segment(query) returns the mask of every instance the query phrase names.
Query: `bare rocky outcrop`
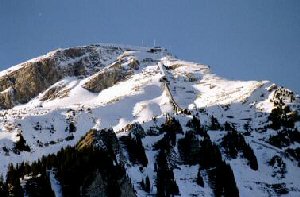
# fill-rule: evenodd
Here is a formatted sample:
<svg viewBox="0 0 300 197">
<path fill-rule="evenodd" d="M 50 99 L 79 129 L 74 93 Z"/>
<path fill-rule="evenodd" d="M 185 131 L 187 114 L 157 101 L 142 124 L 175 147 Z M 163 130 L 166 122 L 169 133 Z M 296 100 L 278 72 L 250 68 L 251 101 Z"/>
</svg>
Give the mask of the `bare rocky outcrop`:
<svg viewBox="0 0 300 197">
<path fill-rule="evenodd" d="M 146 136 L 146 134 L 142 126 L 138 123 L 134 123 L 132 124 L 128 124 L 120 131 L 124 132 L 128 132 L 131 137 L 136 138 L 142 138 Z"/>
<path fill-rule="evenodd" d="M 50 53 L 45 56 L 21 64 L 18 69 L 10 71 L 0 77 L 0 108 L 5 109 L 11 108 L 17 104 L 22 104 L 26 103 L 33 98 L 50 87 L 52 85 L 67 76 L 81 76 L 92 75 L 108 64 L 112 62 L 114 58 L 122 53 L 122 49 L 114 47 L 102 47 L 94 45 L 83 47 L 77 47 L 55 51 Z M 117 79 L 121 77 L 116 73 L 120 72 L 112 72 L 114 76 L 118 76 Z M 6 92 L 7 88 L 11 91 Z"/>
<path fill-rule="evenodd" d="M 117 83 L 122 81 L 133 74 L 133 71 L 129 69 L 124 69 L 126 68 L 122 67 L 120 63 L 116 63 L 111 66 L 97 73 L 88 81 L 83 85 L 84 88 L 94 93 L 98 93 L 102 91 L 102 90 L 112 86 Z"/>
<path fill-rule="evenodd" d="M 91 129 L 85 136 L 82 140 L 80 140 L 76 146 L 76 149 L 79 150 L 79 151 L 89 147 L 93 147 L 100 150 L 113 150 L 114 154 L 115 153 L 119 152 L 119 144 L 116 135 L 112 129 L 104 129 L 100 131 L 93 129 Z"/>
<path fill-rule="evenodd" d="M 40 100 L 42 101 L 51 100 L 52 100 L 56 98 L 62 98 L 68 96 L 68 95 L 70 91 L 70 89 L 67 89 L 65 84 L 59 84 L 59 85 L 52 87 L 46 91 Z"/>
<path fill-rule="evenodd" d="M 132 58 L 129 64 L 128 64 L 130 68 L 135 69 L 133 70 L 138 70 L 139 69 L 139 65 L 140 65 L 139 61 L 133 58 L 133 60 Z"/>
<path fill-rule="evenodd" d="M 5 105 L 3 106 L 8 106 L 9 108 L 13 106 L 14 105 L 13 101 L 14 91 L 12 88 L 9 88 L 5 90 L 0 93 L 0 104 Z"/>
<path fill-rule="evenodd" d="M 123 81 L 129 77 L 133 74 L 134 74 L 134 70 L 138 70 L 140 65 L 140 62 L 136 59 L 132 57 L 123 56 L 113 63 L 113 64 L 106 68 L 93 75 L 90 80 L 86 82 L 82 87 L 94 93 L 98 93 L 105 89 L 114 85 L 119 82 Z"/>
<path fill-rule="evenodd" d="M 14 105 L 20 103 L 22 104 L 27 102 L 34 97 L 59 80 L 63 77 L 59 71 L 55 66 L 55 62 L 51 59 L 47 58 L 37 62 L 29 62 L 24 64 L 21 68 L 10 73 L 0 78 L 0 91 L 10 88 L 12 89 L 9 99 L 5 102 L 1 102 L 0 105 L 1 108 L 10 108 Z"/>
</svg>

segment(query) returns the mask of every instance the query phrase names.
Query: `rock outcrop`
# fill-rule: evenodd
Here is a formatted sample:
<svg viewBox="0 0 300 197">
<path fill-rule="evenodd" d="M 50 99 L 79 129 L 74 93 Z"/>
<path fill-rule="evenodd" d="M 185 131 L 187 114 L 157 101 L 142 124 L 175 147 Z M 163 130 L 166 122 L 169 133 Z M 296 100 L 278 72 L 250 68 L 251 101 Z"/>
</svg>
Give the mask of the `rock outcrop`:
<svg viewBox="0 0 300 197">
<path fill-rule="evenodd" d="M 59 84 L 56 86 L 52 87 L 46 91 L 40 100 L 43 101 L 50 100 L 54 100 L 56 98 L 62 98 L 68 96 L 70 89 L 66 88 L 66 85 L 64 84 Z"/>
<path fill-rule="evenodd" d="M 131 69 L 127 69 L 123 67 L 122 67 L 120 63 L 116 63 L 111 66 L 105 69 L 100 71 L 93 76 L 92 77 L 92 78 L 83 85 L 84 88 L 94 93 L 98 93 L 102 91 L 102 90 L 112 86 L 113 85 L 124 80 L 133 74 L 133 72 Z"/>
<path fill-rule="evenodd" d="M 56 82 L 63 77 L 63 76 L 56 67 L 53 59 L 47 59 L 49 58 L 36 62 L 29 62 L 24 64 L 21 68 L 10 73 L 0 78 L 0 92 L 10 88 L 11 89 L 9 98 L 1 93 L 2 98 L 7 98 L 5 102 L 0 102 L 0 107 L 5 109 L 13 107 L 13 105 L 20 103 L 21 104 L 25 103 Z"/>
<path fill-rule="evenodd" d="M 104 129 L 100 131 L 93 129 L 91 129 L 85 136 L 82 140 L 80 140 L 76 146 L 76 149 L 80 151 L 86 148 L 93 147 L 97 149 L 106 151 L 111 149 L 115 153 L 119 152 L 119 144 L 116 135 L 112 129 Z"/>
<path fill-rule="evenodd" d="M 68 49 L 54 51 L 40 58 L 29 61 L 19 65 L 19 68 L 8 72 L 0 76 L 0 108 L 5 109 L 11 108 L 17 104 L 22 104 L 26 103 L 33 98 L 50 87 L 52 85 L 67 76 L 73 77 L 77 77 L 85 75 L 91 75 L 95 73 L 105 66 L 111 63 L 114 58 L 122 53 L 122 49 L 115 47 L 107 47 L 92 45 L 91 46 L 70 48 Z M 117 78 L 120 79 L 119 74 Z M 4 90 L 11 90 L 8 92 Z M 115 79 L 111 80 L 115 82 Z"/>
</svg>

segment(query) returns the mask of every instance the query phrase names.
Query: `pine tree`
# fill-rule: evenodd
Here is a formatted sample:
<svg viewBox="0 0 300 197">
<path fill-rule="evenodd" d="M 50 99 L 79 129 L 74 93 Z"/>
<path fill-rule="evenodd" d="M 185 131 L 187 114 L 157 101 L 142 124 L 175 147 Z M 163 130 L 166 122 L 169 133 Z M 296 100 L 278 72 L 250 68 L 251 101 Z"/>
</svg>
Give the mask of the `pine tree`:
<svg viewBox="0 0 300 197">
<path fill-rule="evenodd" d="M 209 128 L 211 130 L 219 130 L 221 127 L 217 119 L 213 116 L 211 116 L 211 124 Z"/>
<path fill-rule="evenodd" d="M 160 150 L 159 152 L 156 160 L 157 160 L 158 167 L 157 172 L 157 196 L 162 197 L 168 196 L 177 195 L 179 194 L 179 190 L 175 180 L 173 170 L 169 168 L 167 160 L 167 155 L 165 151 L 164 150 Z"/>
<path fill-rule="evenodd" d="M 30 148 L 27 144 L 26 146 L 26 141 L 23 136 L 22 134 L 18 134 L 17 136 L 19 136 L 19 140 L 16 142 L 15 147 L 17 150 L 22 151 L 30 151 Z"/>
<path fill-rule="evenodd" d="M 132 138 L 129 136 L 123 136 L 123 137 L 119 139 L 125 144 L 129 156 L 129 160 L 134 164 L 142 164 L 144 167 L 147 166 L 148 162 L 147 156 L 146 155 L 145 150 L 143 146 L 141 138 L 137 136 Z"/>
<path fill-rule="evenodd" d="M 150 193 L 150 187 L 151 189 L 150 180 L 148 176 L 146 177 L 145 186 L 145 191 L 149 193 Z"/>
<path fill-rule="evenodd" d="M 230 156 L 232 158 L 237 158 L 237 156 L 239 152 L 242 153 L 243 157 L 248 160 L 248 164 L 252 170 L 258 170 L 258 164 L 257 159 L 254 153 L 254 152 L 250 146 L 246 141 L 243 135 L 234 130 L 230 132 L 228 132 L 226 136 L 225 135 L 221 144 L 224 148 L 226 152 L 226 154 Z"/>
<path fill-rule="evenodd" d="M 70 133 L 75 132 L 76 132 L 76 127 L 74 123 L 75 122 L 70 122 L 69 125 L 69 131 Z"/>
<path fill-rule="evenodd" d="M 233 131 L 234 129 L 233 125 L 232 125 L 228 122 L 227 121 L 224 123 L 224 127 L 225 131 Z"/>
<path fill-rule="evenodd" d="M 168 132 L 181 133 L 183 132 L 182 129 L 180 122 L 173 117 L 167 117 L 166 120 L 167 121 L 163 124 L 162 125 L 160 129 L 161 132 Z"/>
<path fill-rule="evenodd" d="M 224 196 L 231 197 L 238 197 L 239 195 L 239 191 L 236 185 L 236 184 L 233 172 L 230 166 L 224 162 L 223 162 L 220 168 L 219 169 L 219 177 L 222 177 L 224 186 Z"/>
<path fill-rule="evenodd" d="M 269 118 L 269 119 L 271 122 L 269 126 L 269 127 L 275 129 L 273 130 L 277 130 L 281 128 L 281 127 L 292 128 L 293 128 L 297 117 L 297 112 L 291 113 L 291 111 L 289 107 L 287 106 L 279 105 L 271 111 Z"/>
<path fill-rule="evenodd" d="M 6 182 L 4 180 L 2 174 L 0 177 L 0 196 L 4 196 L 2 197 L 8 196 L 8 190 Z"/>
<path fill-rule="evenodd" d="M 220 197 L 222 196 L 227 197 L 238 197 L 239 195 L 239 191 L 236 185 L 234 175 L 230 166 L 223 161 L 222 161 L 213 169 L 211 169 L 209 174 L 211 186 L 214 192 L 215 196 Z"/>
<path fill-rule="evenodd" d="M 194 165 L 199 163 L 199 160 L 200 142 L 196 135 L 194 131 L 190 131 L 185 133 L 185 137 L 179 140 L 178 141 L 178 150 L 182 159 L 184 162 L 185 163 L 190 165 Z"/>
<path fill-rule="evenodd" d="M 252 170 L 258 170 L 258 162 L 256 157 L 253 151 L 249 145 L 250 144 L 246 144 L 246 145 L 243 149 L 243 153 L 245 158 L 249 161 L 249 165 Z"/>
<path fill-rule="evenodd" d="M 140 184 L 142 189 L 146 191 L 146 189 L 144 180 L 143 178 Z"/>
<path fill-rule="evenodd" d="M 204 140 L 200 142 L 199 161 L 200 167 L 206 169 L 208 169 L 214 167 L 223 160 L 222 159 L 221 153 L 217 145 L 213 144 L 210 139 L 204 139 Z"/>
<path fill-rule="evenodd" d="M 207 137 L 208 134 L 207 133 L 204 129 L 205 128 L 202 128 L 200 123 L 200 119 L 199 119 L 195 116 L 194 115 L 192 119 L 188 121 L 186 126 L 192 129 L 192 131 L 196 132 L 195 133 L 200 135 L 204 137 Z"/>
<path fill-rule="evenodd" d="M 8 168 L 7 177 L 8 190 L 9 196 L 13 196 L 20 197 L 24 195 L 22 187 L 20 185 L 20 179 L 18 170 L 11 164 L 10 164 Z"/>
</svg>

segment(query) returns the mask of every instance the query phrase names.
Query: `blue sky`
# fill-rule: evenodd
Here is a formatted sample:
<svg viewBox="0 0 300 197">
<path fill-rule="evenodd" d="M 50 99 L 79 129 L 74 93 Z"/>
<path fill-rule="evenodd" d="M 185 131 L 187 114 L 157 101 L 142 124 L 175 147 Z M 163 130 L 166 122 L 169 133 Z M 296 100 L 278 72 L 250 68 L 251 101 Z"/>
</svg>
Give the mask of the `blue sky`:
<svg viewBox="0 0 300 197">
<path fill-rule="evenodd" d="M 132 0 L 128 1 L 122 0 L 53 0 L 49 1 L 43 0 L 28 0 L 24 1 L 10 0 L 0 0 L 0 66 L 1 70 L 18 63 L 43 54 L 53 49 L 102 42 L 127 44 L 152 46 L 155 39 L 156 44 L 167 48 L 179 58 L 199 62 L 210 65 L 215 73 L 231 79 L 250 80 L 270 80 L 295 90 L 300 94 L 300 0 L 255 0 L 241 1 L 225 0 L 215 1 L 189 0 L 185 1 L 179 0 L 153 0 L 149 1 L 143 0 Z"/>
</svg>

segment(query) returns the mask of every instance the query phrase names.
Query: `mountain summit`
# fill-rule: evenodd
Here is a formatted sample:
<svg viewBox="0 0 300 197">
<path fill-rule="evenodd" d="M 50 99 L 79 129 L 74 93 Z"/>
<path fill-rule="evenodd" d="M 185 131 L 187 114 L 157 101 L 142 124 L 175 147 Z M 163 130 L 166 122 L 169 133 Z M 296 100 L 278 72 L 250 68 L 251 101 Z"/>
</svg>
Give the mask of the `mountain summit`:
<svg viewBox="0 0 300 197">
<path fill-rule="evenodd" d="M 228 80 L 213 74 L 209 66 L 181 60 L 177 58 L 161 47 L 139 47 L 103 44 L 55 50 L 45 55 L 20 64 L 0 72 L 0 172 L 4 178 L 0 182 L 0 196 L 148 196 L 152 195 L 167 196 L 177 195 L 186 196 L 300 196 L 300 115 L 300 97 L 290 90 L 267 81 L 236 81 Z"/>
</svg>

